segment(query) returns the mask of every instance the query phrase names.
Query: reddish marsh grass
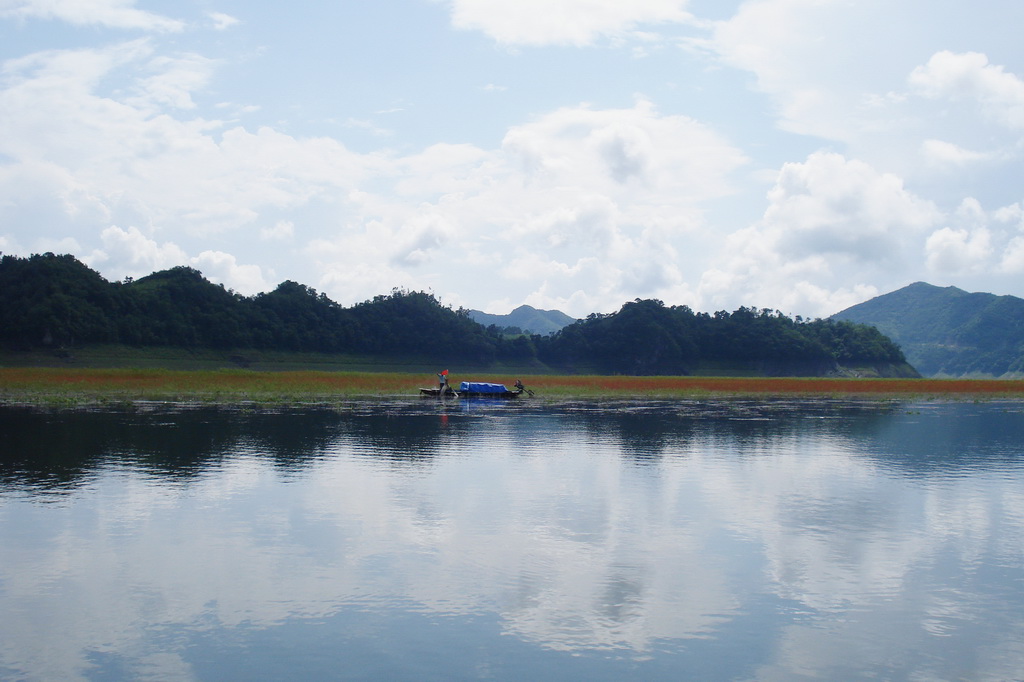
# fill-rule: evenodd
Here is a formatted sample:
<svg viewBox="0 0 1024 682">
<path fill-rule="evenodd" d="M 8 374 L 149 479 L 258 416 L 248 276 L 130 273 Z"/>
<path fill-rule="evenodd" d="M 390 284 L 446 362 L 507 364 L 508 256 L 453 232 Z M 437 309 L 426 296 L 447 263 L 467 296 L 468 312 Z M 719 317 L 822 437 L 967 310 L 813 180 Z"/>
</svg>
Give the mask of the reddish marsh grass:
<svg viewBox="0 0 1024 682">
<path fill-rule="evenodd" d="M 433 377 L 413 373 L 299 371 L 259 372 L 242 370 L 200 371 L 107 369 L 0 368 L 0 400 L 30 400 L 34 397 L 55 397 L 71 400 L 98 397 L 133 398 L 296 400 L 338 397 L 416 395 L 419 387 L 433 385 Z M 916 379 L 880 379 L 737 377 L 671 377 L 522 375 L 523 382 L 541 398 L 724 395 L 837 395 L 954 397 L 959 396 L 1024 398 L 1024 380 Z M 511 384 L 515 377 L 474 375 L 473 379 Z"/>
<path fill-rule="evenodd" d="M 0 368 L 0 395 L 18 394 L 22 397 L 38 394 L 74 396 L 109 395 L 132 397 L 255 397 L 259 398 L 346 395 L 366 395 L 401 392 L 418 376 L 393 373 L 351 373 L 304 371 L 291 372 L 203 371 L 100 369 Z"/>
</svg>

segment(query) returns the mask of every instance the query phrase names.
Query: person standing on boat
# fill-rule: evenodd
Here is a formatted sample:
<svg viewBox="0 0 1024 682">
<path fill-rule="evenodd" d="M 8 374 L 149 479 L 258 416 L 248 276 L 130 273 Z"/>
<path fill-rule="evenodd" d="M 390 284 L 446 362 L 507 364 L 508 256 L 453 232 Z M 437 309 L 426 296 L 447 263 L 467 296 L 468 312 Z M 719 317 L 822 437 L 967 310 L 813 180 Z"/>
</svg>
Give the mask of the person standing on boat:
<svg viewBox="0 0 1024 682">
<path fill-rule="evenodd" d="M 448 370 L 446 369 L 436 375 L 439 377 L 439 394 L 443 396 L 446 391 L 446 389 Z"/>
</svg>

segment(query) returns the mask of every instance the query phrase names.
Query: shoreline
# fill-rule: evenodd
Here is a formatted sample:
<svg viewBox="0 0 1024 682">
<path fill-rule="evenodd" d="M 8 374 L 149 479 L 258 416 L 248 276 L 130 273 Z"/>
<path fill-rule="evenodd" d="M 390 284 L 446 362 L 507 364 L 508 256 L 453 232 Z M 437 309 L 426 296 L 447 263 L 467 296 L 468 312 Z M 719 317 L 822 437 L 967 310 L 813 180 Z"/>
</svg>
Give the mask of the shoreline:
<svg viewBox="0 0 1024 682">
<path fill-rule="evenodd" d="M 433 377 L 407 372 L 342 372 L 309 370 L 291 371 L 41 368 L 7 368 L 0 368 L 0 405 L 78 406 L 128 404 L 133 402 L 262 405 L 271 406 L 321 404 L 325 405 L 368 400 L 431 400 L 418 397 L 419 387 L 431 386 Z M 546 375 L 519 375 L 520 380 L 537 395 L 512 400 L 540 404 L 554 401 L 620 399 L 776 398 L 799 397 L 937 400 L 1024 400 L 1024 380 L 982 379 L 904 379 L 809 377 L 758 377 Z M 517 377 L 483 373 L 473 375 L 474 380 L 511 384 Z"/>
</svg>

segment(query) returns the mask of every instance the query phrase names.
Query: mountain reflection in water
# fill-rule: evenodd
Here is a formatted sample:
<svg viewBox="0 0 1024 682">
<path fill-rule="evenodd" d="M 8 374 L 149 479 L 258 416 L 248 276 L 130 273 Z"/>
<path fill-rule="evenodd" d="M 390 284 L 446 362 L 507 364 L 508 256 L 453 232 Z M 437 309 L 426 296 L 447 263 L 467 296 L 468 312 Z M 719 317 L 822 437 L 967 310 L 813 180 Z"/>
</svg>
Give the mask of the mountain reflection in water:
<svg viewBox="0 0 1024 682">
<path fill-rule="evenodd" d="M 0 647 L 0 678 L 226 679 L 280 678 L 503 679 L 550 677 L 600 679 L 1019 678 L 1024 667 L 1024 564 L 1024 404 L 735 399 L 710 401 L 446 403 L 400 400 L 282 410 L 146 405 L 127 410 L 58 411 L 0 407 Z"/>
</svg>

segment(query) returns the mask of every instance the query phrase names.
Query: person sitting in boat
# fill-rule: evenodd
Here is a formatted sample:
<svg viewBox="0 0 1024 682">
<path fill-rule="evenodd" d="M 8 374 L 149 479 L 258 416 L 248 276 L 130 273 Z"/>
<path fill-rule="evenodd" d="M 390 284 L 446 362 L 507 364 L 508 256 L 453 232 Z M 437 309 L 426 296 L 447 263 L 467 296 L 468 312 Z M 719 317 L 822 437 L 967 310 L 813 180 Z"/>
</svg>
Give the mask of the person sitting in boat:
<svg viewBox="0 0 1024 682">
<path fill-rule="evenodd" d="M 521 392 L 526 389 L 525 388 L 520 379 L 517 378 L 514 385 L 516 389 L 520 392 Z"/>
</svg>

